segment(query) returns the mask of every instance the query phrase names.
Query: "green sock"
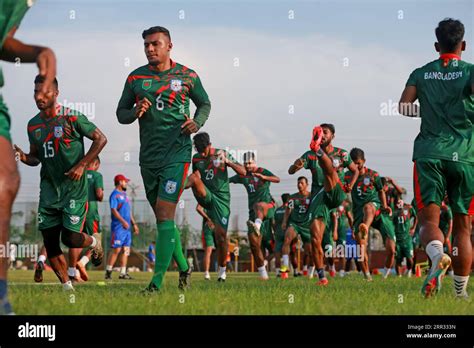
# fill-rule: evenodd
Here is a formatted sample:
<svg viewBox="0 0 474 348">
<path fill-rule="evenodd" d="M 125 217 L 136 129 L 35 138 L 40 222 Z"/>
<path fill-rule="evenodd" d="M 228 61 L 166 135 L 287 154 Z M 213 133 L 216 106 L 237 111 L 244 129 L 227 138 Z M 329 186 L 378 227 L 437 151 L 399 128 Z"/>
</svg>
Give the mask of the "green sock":
<svg viewBox="0 0 474 348">
<path fill-rule="evenodd" d="M 173 256 L 173 252 L 175 248 L 175 225 L 174 220 L 165 220 L 165 221 L 157 223 L 157 232 L 155 252 L 155 262 L 154 273 L 152 281 L 158 288 L 161 288 L 164 278 L 166 272 L 170 264 L 171 260 Z"/>
<path fill-rule="evenodd" d="M 180 238 L 180 232 L 177 226 L 175 226 L 175 232 L 174 230 L 175 240 L 175 245 L 173 255 L 173 257 L 177 264 L 180 271 L 186 271 L 190 268 L 189 267 L 188 263 L 183 253 Z"/>
</svg>

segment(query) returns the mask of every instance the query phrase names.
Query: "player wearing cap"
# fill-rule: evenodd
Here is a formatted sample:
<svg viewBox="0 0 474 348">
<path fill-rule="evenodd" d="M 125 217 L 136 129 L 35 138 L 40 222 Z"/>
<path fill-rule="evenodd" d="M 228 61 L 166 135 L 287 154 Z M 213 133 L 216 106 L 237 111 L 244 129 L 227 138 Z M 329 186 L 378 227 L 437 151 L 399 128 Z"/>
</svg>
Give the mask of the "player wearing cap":
<svg viewBox="0 0 474 348">
<path fill-rule="evenodd" d="M 134 234 L 138 235 L 139 231 L 138 227 L 131 213 L 131 207 L 129 199 L 126 193 L 127 188 L 127 184 L 130 180 L 120 173 L 114 177 L 115 190 L 111 193 L 109 201 L 111 209 L 111 246 L 112 250 L 109 257 L 106 269 L 105 279 L 112 279 L 112 269 L 119 254 L 123 249 L 120 265 L 120 272 L 119 279 L 132 279 L 127 272 L 127 261 L 130 254 L 131 238 L 131 228 L 133 228 Z"/>
</svg>

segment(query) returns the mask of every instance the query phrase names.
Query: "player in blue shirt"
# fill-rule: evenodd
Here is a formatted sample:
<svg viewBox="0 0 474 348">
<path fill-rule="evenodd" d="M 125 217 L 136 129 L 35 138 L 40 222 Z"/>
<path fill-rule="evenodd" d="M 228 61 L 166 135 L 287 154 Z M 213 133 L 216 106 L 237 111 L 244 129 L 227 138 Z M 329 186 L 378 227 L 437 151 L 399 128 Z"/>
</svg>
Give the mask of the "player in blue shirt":
<svg viewBox="0 0 474 348">
<path fill-rule="evenodd" d="M 139 230 L 131 213 L 131 207 L 129 199 L 126 193 L 127 188 L 127 184 L 130 180 L 123 175 L 119 174 L 114 177 L 115 190 L 111 194 L 109 200 L 111 211 L 111 245 L 112 251 L 110 254 L 106 269 L 105 279 L 112 279 L 112 270 L 116 260 L 121 250 L 124 250 L 121 259 L 121 267 L 119 279 L 132 279 L 127 272 L 127 261 L 130 254 L 131 238 L 131 227 L 133 227 L 134 234 L 138 236 Z"/>
</svg>

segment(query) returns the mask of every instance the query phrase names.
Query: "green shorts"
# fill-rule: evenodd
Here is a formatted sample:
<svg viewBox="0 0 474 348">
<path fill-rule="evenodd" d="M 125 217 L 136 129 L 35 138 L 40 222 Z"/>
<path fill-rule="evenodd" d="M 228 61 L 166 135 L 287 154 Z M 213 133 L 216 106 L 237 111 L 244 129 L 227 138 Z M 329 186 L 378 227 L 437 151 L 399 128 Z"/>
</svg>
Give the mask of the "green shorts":
<svg viewBox="0 0 474 348">
<path fill-rule="evenodd" d="M 5 138 L 11 143 L 10 126 L 10 118 L 7 107 L 3 100 L 2 96 L 0 94 L 0 136 L 4 137 Z"/>
<path fill-rule="evenodd" d="M 396 259 L 397 263 L 398 263 L 402 262 L 404 257 L 408 259 L 409 258 L 413 258 L 413 244 L 409 237 L 406 239 L 402 241 L 397 241 L 396 246 Z"/>
<path fill-rule="evenodd" d="M 158 199 L 173 203 L 177 203 L 184 188 L 189 166 L 189 163 L 173 163 L 161 168 L 149 168 L 141 167 L 141 173 L 145 189 L 147 199 L 152 207 L 155 206 Z"/>
<path fill-rule="evenodd" d="M 290 222 L 289 226 L 293 227 L 296 233 L 301 236 L 301 241 L 302 239 L 303 244 L 310 243 L 311 241 L 311 235 L 309 226 L 309 222 L 301 223 Z"/>
<path fill-rule="evenodd" d="M 207 224 L 205 219 L 203 219 L 202 228 L 202 244 L 203 248 L 211 247 L 215 248 L 215 244 L 214 233 Z"/>
<path fill-rule="evenodd" d="M 376 216 L 372 224 L 372 227 L 378 230 L 381 234 L 383 239 L 383 243 L 385 244 L 388 237 L 391 240 L 396 242 L 395 229 L 392 219 L 387 213 L 381 213 L 377 216 Z"/>
<path fill-rule="evenodd" d="M 414 162 L 414 190 L 417 208 L 420 210 L 425 206 L 431 203 L 434 203 L 440 206 L 446 191 L 449 199 L 449 205 L 454 213 L 474 215 L 474 165 L 451 161 L 435 159 L 419 159 Z"/>
<path fill-rule="evenodd" d="M 230 201 L 227 199 L 223 199 L 218 196 L 214 194 L 205 186 L 206 196 L 203 198 L 197 198 L 198 203 L 205 208 L 208 215 L 210 217 L 214 224 L 218 224 L 223 227 L 226 232 L 228 228 L 229 219 L 230 215 Z"/>
<path fill-rule="evenodd" d="M 357 237 L 357 235 L 359 231 L 359 226 L 363 221 L 364 214 L 363 211 L 363 207 L 367 204 L 372 204 L 375 208 L 376 212 L 379 211 L 381 205 L 380 202 L 369 202 L 364 204 L 364 206 L 360 207 L 354 207 L 353 209 L 354 221 L 353 225 L 354 229 L 354 233 Z"/>
<path fill-rule="evenodd" d="M 84 227 L 84 232 L 90 235 L 94 234 L 95 233 L 100 233 L 100 219 L 97 217 L 89 216 L 89 214 L 87 214 Z"/>
<path fill-rule="evenodd" d="M 309 223 L 316 219 L 322 218 L 327 226 L 330 220 L 330 210 L 336 208 L 341 205 L 344 200 L 347 196 L 339 182 L 331 191 L 327 192 L 323 189 L 318 192 L 312 199 L 310 205 L 308 209 L 308 215 Z"/>
<path fill-rule="evenodd" d="M 61 226 L 73 232 L 82 232 L 85 223 L 88 203 L 87 202 L 81 203 L 75 202 L 75 205 L 66 205 L 66 207 L 61 209 L 57 208 L 46 207 L 40 204 L 38 210 L 38 227 L 40 231 L 54 227 Z"/>
</svg>

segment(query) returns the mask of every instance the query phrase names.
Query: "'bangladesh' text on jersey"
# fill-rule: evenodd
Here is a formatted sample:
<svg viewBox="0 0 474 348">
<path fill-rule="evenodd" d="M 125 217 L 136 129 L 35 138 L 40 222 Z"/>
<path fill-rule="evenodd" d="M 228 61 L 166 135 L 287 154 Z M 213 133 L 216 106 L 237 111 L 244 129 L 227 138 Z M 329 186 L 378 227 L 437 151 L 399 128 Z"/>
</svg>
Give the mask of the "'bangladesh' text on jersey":
<svg viewBox="0 0 474 348">
<path fill-rule="evenodd" d="M 86 116 L 76 111 L 57 105 L 56 110 L 56 116 L 48 120 L 44 120 L 39 113 L 28 122 L 28 135 L 30 143 L 36 147 L 41 164 L 40 203 L 48 207 L 62 208 L 65 204 L 86 203 L 88 196 L 86 175 L 82 176 L 78 181 L 72 180 L 64 174 L 84 158 L 84 136 L 89 137 L 97 127 L 88 120 Z"/>
<path fill-rule="evenodd" d="M 135 118 L 125 120 L 130 110 L 120 111 L 124 109 L 131 109 L 136 102 L 145 97 L 152 103 L 147 112 L 139 119 L 140 133 L 140 166 L 150 168 L 159 168 L 172 163 L 186 163 L 191 161 L 192 145 L 190 136 L 181 133 L 181 126 L 190 115 L 190 98 L 197 107 L 194 119 L 198 127 L 202 127 L 209 115 L 210 107 L 210 102 L 198 76 L 195 72 L 187 67 L 172 61 L 170 69 L 162 72 L 154 71 L 148 64 L 133 71 L 128 77 L 118 106 L 117 115 L 120 121 L 126 123 L 134 122 Z"/>
<path fill-rule="evenodd" d="M 443 56 L 413 71 L 405 85 L 410 86 L 415 86 L 420 106 L 421 125 L 420 132 L 416 138 L 414 144 L 413 160 L 425 158 L 439 159 L 470 164 L 474 164 L 474 133 L 473 129 L 474 115 L 474 97 L 471 90 L 471 86 L 474 82 L 474 65 L 461 60 L 456 55 L 447 55 L 446 64 Z"/>
<path fill-rule="evenodd" d="M 359 174 L 355 184 L 351 192 L 352 201 L 354 208 L 358 208 L 360 209 L 367 203 L 372 202 L 381 203 L 378 195 L 378 191 L 382 190 L 383 186 L 379 174 L 375 171 L 365 167 L 365 174 Z M 347 172 L 345 176 L 345 182 L 348 183 L 351 181 L 352 176 L 352 172 Z"/>
<path fill-rule="evenodd" d="M 199 171 L 202 180 L 205 185 L 213 194 L 226 201 L 230 201 L 230 193 L 227 166 L 217 155 L 220 151 L 225 152 L 223 150 L 212 148 L 208 157 L 203 157 L 198 153 L 193 156 L 192 163 L 192 172 Z M 237 163 L 230 154 L 226 154 L 227 158 L 234 163 Z"/>
</svg>

